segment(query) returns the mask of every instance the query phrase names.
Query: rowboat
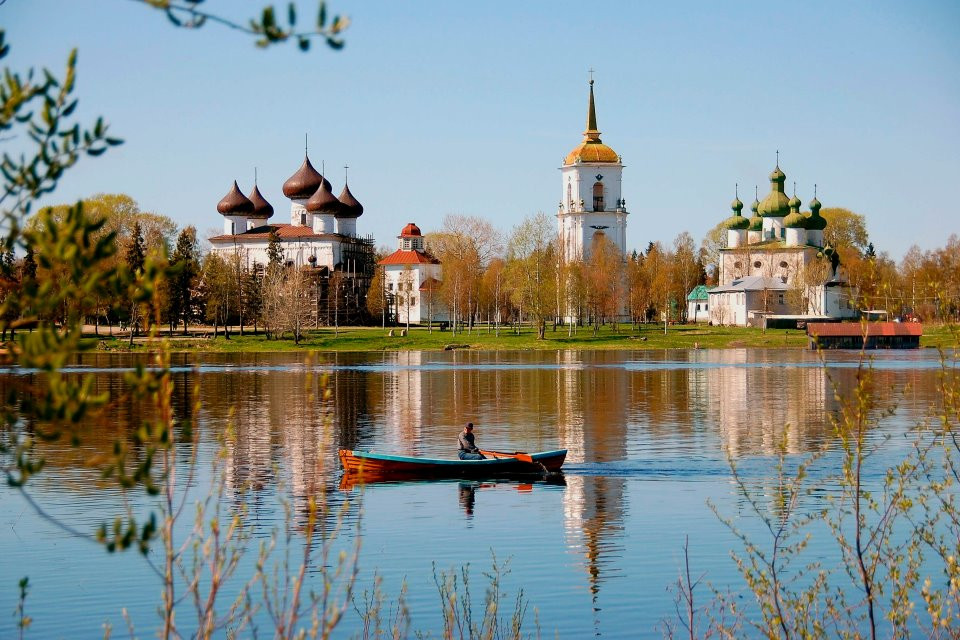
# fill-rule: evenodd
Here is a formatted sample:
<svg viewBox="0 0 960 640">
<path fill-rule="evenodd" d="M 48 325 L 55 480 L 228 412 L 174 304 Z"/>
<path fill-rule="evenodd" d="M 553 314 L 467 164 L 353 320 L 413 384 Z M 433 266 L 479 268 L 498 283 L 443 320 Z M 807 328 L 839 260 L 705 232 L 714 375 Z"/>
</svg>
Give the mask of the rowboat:
<svg viewBox="0 0 960 640">
<path fill-rule="evenodd" d="M 438 459 L 392 455 L 341 449 L 339 455 L 345 474 L 361 474 L 367 478 L 400 477 L 410 478 L 421 477 L 488 477 L 509 475 L 540 474 L 558 472 L 563 464 L 567 450 L 558 450 L 528 454 L 520 452 L 511 453 L 505 452 L 483 451 L 488 459 L 480 460 Z"/>
</svg>

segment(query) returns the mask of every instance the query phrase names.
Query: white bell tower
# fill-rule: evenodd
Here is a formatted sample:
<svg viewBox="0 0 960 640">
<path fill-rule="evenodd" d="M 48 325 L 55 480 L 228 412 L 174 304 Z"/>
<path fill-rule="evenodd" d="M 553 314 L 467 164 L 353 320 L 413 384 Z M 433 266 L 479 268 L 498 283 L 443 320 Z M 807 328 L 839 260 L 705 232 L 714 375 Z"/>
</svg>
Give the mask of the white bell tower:
<svg viewBox="0 0 960 640">
<path fill-rule="evenodd" d="M 587 125 L 582 142 L 567 155 L 561 168 L 562 184 L 562 193 L 557 215 L 560 239 L 564 249 L 565 259 L 569 262 L 588 258 L 592 244 L 602 235 L 611 241 L 623 255 L 626 250 L 626 226 L 628 211 L 621 191 L 623 165 L 620 156 L 608 146 L 602 143 L 597 125 L 593 87 L 594 82 L 591 76 L 590 83 Z"/>
</svg>

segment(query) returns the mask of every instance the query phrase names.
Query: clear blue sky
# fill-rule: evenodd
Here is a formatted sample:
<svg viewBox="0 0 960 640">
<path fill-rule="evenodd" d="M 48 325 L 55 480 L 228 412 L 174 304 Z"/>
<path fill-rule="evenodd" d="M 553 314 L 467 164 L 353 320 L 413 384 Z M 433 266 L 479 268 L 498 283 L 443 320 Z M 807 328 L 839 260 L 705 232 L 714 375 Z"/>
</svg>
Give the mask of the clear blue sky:
<svg viewBox="0 0 960 640">
<path fill-rule="evenodd" d="M 485 216 L 506 233 L 522 218 L 540 211 L 554 214 L 560 195 L 558 167 L 564 155 L 580 141 L 585 122 L 588 68 L 595 68 L 597 110 L 604 141 L 624 157 L 629 246 L 643 250 L 649 240 L 669 241 L 686 229 L 698 240 L 729 212 L 735 182 L 748 206 L 756 183 L 766 193 L 777 148 L 786 177 L 806 205 L 816 182 L 823 206 L 844 206 L 866 215 L 871 241 L 898 260 L 911 244 L 933 249 L 960 230 L 956 188 L 960 174 L 960 2 L 869 2 L 415 2 L 330 0 L 330 10 L 351 16 L 346 49 L 336 53 L 317 42 L 309 54 L 285 45 L 262 52 L 247 37 L 212 24 L 195 32 L 174 29 L 162 14 L 126 0 L 5 0 L 0 14 L 12 51 L 6 62 L 16 68 L 40 64 L 60 70 L 71 46 L 79 47 L 78 112 L 87 120 L 101 113 L 126 144 L 71 170 L 50 202 L 63 202 L 105 191 L 129 193 L 143 206 L 205 231 L 223 224 L 215 206 L 236 178 L 248 193 L 258 166 L 260 189 L 277 210 L 273 222 L 288 222 L 289 206 L 280 186 L 302 161 L 304 132 L 309 134 L 311 157 L 318 168 L 323 160 L 336 193 L 343 187 L 343 164 L 350 164 L 350 189 L 366 207 L 357 230 L 391 246 L 405 221 L 416 221 L 424 231 L 437 229 L 448 212 Z M 207 0 L 208 10 L 240 19 L 254 15 L 267 0 Z M 299 0 L 305 19 L 314 16 L 315 0 Z"/>
</svg>

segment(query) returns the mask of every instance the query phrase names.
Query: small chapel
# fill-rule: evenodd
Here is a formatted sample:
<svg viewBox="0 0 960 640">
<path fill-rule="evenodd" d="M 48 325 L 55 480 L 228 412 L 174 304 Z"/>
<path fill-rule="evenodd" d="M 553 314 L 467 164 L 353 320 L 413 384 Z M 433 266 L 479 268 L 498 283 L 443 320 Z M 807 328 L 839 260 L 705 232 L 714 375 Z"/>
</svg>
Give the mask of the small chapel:
<svg viewBox="0 0 960 640">
<path fill-rule="evenodd" d="M 450 322 L 450 314 L 440 295 L 442 268 L 440 261 L 426 250 L 423 236 L 419 227 L 411 221 L 403 227 L 398 238 L 398 249 L 377 263 L 383 269 L 385 292 L 391 317 L 399 323 L 439 323 L 444 324 Z"/>
</svg>

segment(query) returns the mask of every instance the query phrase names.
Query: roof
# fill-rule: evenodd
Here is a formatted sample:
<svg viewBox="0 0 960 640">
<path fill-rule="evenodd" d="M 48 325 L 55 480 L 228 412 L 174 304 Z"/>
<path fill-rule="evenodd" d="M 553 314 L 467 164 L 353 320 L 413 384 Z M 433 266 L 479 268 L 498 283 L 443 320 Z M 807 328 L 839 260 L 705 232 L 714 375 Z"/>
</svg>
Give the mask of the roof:
<svg viewBox="0 0 960 640">
<path fill-rule="evenodd" d="M 587 124 L 583 141 L 568 154 L 564 161 L 564 165 L 571 165 L 579 162 L 586 163 L 620 163 L 620 157 L 613 149 L 602 143 L 597 125 L 593 88 L 593 80 L 591 78 L 590 83 Z"/>
<path fill-rule="evenodd" d="M 254 188 L 250 195 L 248 198 L 253 204 L 254 208 L 250 216 L 256 218 L 270 218 L 274 212 L 272 205 L 263 197 L 259 190 L 257 185 L 255 184 Z"/>
<path fill-rule="evenodd" d="M 867 323 L 807 323 L 807 335 L 817 337 L 823 336 L 852 337 L 901 336 L 923 336 L 922 324 L 909 322 L 905 323 L 889 322 L 871 322 Z"/>
<path fill-rule="evenodd" d="M 355 218 L 361 216 L 364 210 L 361 203 L 354 197 L 347 184 L 345 183 L 344 187 L 338 199 L 344 205 L 338 217 L 344 217 Z"/>
<path fill-rule="evenodd" d="M 309 159 L 306 155 L 301 166 L 283 185 L 282 191 L 286 197 L 293 199 L 303 199 L 308 198 L 315 193 L 322 183 L 326 183 L 329 189 L 329 183 L 311 164 Z"/>
<path fill-rule="evenodd" d="M 218 242 L 236 242 L 259 241 L 268 239 L 272 230 L 276 231 L 278 237 L 282 240 L 329 239 L 338 238 L 340 234 L 324 234 L 314 232 L 313 227 L 285 224 L 274 224 L 256 227 L 236 235 L 226 234 L 212 237 L 208 240 L 213 243 Z"/>
<path fill-rule="evenodd" d="M 417 225 L 412 222 L 408 222 L 403 228 L 401 232 L 400 237 L 418 237 L 422 236 L 421 231 Z"/>
<path fill-rule="evenodd" d="M 438 260 L 426 252 L 411 250 L 405 250 L 399 249 L 388 256 L 379 261 L 378 264 L 383 265 L 398 265 L 421 264 L 441 264 Z"/>
<path fill-rule="evenodd" d="M 708 291 L 706 285 L 698 285 L 693 288 L 687 297 L 687 301 L 700 300 L 704 300 L 708 299 Z"/>
<path fill-rule="evenodd" d="M 324 180 L 305 204 L 306 210 L 311 213 L 325 213 L 333 215 L 337 215 L 344 209 L 344 205 L 333 195 L 328 182 Z"/>
<path fill-rule="evenodd" d="M 251 214 L 254 210 L 254 203 L 249 200 L 239 189 L 237 182 L 234 181 L 232 187 L 217 205 L 218 212 L 224 215 L 246 215 Z"/>
<path fill-rule="evenodd" d="M 719 293 L 749 291 L 759 291 L 768 290 L 783 291 L 788 289 L 787 284 L 783 282 L 780 278 L 760 276 L 748 276 L 743 278 L 734 280 L 730 285 L 719 286 L 709 290 L 709 294 Z"/>
</svg>

